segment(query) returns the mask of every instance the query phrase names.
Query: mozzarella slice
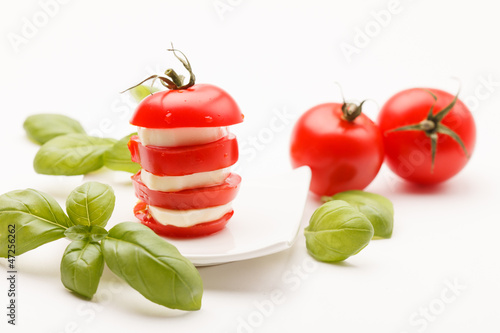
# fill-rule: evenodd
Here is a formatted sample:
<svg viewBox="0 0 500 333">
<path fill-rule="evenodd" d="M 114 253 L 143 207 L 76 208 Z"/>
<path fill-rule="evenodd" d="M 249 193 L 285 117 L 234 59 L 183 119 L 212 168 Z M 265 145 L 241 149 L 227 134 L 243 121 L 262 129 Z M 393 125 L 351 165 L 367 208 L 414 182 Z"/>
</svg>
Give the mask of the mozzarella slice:
<svg viewBox="0 0 500 333">
<path fill-rule="evenodd" d="M 219 219 L 232 210 L 231 203 L 223 205 L 201 209 L 185 210 L 172 210 L 153 206 L 149 206 L 149 212 L 157 222 L 163 225 L 173 225 L 179 227 L 189 227 L 201 223 L 214 221 Z"/>
<path fill-rule="evenodd" d="M 141 180 L 149 189 L 164 192 L 173 192 L 188 189 L 222 184 L 229 175 L 230 173 L 230 167 L 207 172 L 203 172 L 180 176 L 158 176 L 148 172 L 142 168 L 141 173 Z"/>
<path fill-rule="evenodd" d="M 188 127 L 165 129 L 159 129 L 138 127 L 138 135 L 141 142 L 145 146 L 149 145 L 156 146 L 172 147 L 204 144 L 216 141 L 227 135 L 228 133 L 227 127 Z"/>
</svg>

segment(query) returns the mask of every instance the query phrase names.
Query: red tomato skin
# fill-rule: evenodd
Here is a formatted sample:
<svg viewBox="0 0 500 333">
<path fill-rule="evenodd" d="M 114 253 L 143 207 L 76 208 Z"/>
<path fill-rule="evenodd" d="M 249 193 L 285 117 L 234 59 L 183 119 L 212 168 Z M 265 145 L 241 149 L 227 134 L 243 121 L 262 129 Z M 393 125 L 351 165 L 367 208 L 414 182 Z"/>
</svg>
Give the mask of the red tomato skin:
<svg viewBox="0 0 500 333">
<path fill-rule="evenodd" d="M 137 198 L 149 205 L 160 207 L 168 209 L 178 210 L 199 209 L 222 205 L 229 203 L 235 198 L 239 190 L 241 181 L 241 177 L 235 173 L 231 173 L 226 179 L 224 183 L 220 185 L 203 187 L 194 189 L 190 189 L 174 192 L 166 192 L 151 190 L 141 181 L 140 172 L 131 177 L 134 185 L 135 193 Z"/>
<path fill-rule="evenodd" d="M 162 176 L 179 176 L 202 172 L 206 172 L 229 167 L 237 162 L 239 155 L 237 139 L 235 135 L 230 133 L 229 135 L 214 142 L 199 145 L 176 147 L 169 147 L 147 146 L 142 145 L 138 136 L 132 136 L 129 142 L 128 146 L 132 156 L 132 161 L 140 164 L 143 169 L 155 175 Z"/>
<path fill-rule="evenodd" d="M 343 119 L 342 104 L 336 103 L 324 103 L 310 109 L 299 118 L 292 132 L 290 153 L 292 165 L 294 168 L 306 165 L 311 168 L 312 176 L 310 187 L 310 191 L 318 195 L 329 195 L 348 190 L 363 189 L 370 184 L 377 174 L 383 162 L 384 156 L 383 144 L 381 134 L 376 125 L 365 115 L 361 114 L 352 122 Z"/>
<path fill-rule="evenodd" d="M 148 128 L 167 128 L 190 127 L 219 127 L 232 125 L 243 122 L 243 115 L 235 101 L 229 94 L 220 88 L 209 84 L 196 84 L 187 89 L 175 90 L 168 90 L 155 93 L 143 99 L 136 109 L 130 121 L 131 125 Z"/>
<path fill-rule="evenodd" d="M 418 123 L 427 118 L 428 113 L 434 102 L 432 96 L 422 88 L 412 88 L 398 93 L 389 99 L 382 108 L 378 116 L 377 122 L 383 135 L 386 158 L 386 163 L 393 172 L 410 182 L 426 185 L 436 184 L 448 180 L 462 170 L 469 160 L 459 144 L 449 136 L 438 133 L 438 140 L 433 170 L 432 166 L 431 141 L 423 131 L 403 131 L 391 132 L 391 130 L 404 126 Z M 472 155 L 475 146 L 476 130 L 475 123 L 471 113 L 463 102 L 458 99 L 454 107 L 440 122 L 454 131 L 462 140 L 469 154 Z M 444 91 L 437 89 L 425 88 L 433 93 L 437 98 L 433 113 L 435 114 L 451 103 L 454 96 Z"/>
<path fill-rule="evenodd" d="M 156 233 L 161 236 L 173 238 L 196 238 L 210 235 L 220 231 L 225 227 L 229 220 L 233 215 L 235 211 L 231 211 L 219 219 L 214 221 L 210 221 L 189 227 L 179 227 L 171 225 L 164 225 L 157 222 L 149 212 L 148 206 L 143 202 L 139 201 L 134 208 L 134 215 L 140 220 L 142 224 L 146 225 Z"/>
</svg>

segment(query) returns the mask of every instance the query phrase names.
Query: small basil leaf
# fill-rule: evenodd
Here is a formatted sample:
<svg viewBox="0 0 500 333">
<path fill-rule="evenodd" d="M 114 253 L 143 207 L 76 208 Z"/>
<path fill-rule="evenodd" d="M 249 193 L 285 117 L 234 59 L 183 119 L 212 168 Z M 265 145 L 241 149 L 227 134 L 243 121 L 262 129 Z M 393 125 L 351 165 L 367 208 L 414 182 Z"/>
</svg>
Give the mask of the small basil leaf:
<svg viewBox="0 0 500 333">
<path fill-rule="evenodd" d="M 15 255 L 20 255 L 37 247 L 60 238 L 64 237 L 65 230 L 70 226 L 70 222 L 63 210 L 55 200 L 46 194 L 32 189 L 11 191 L 0 196 L 0 245 L 0 257 L 7 257 L 7 247 L 2 244 L 8 244 L 9 234 L 13 234 L 16 242 L 15 251 Z M 12 225 L 15 225 L 15 233 L 11 233 L 7 232 Z"/>
<path fill-rule="evenodd" d="M 129 90 L 129 91 L 134 99 L 138 102 L 142 101 L 143 99 L 152 94 L 159 91 L 159 89 L 151 86 L 145 85 L 139 85 L 135 87 Z"/>
<path fill-rule="evenodd" d="M 111 186 L 97 182 L 88 182 L 79 186 L 72 191 L 68 197 L 66 203 L 66 210 L 72 224 L 90 226 L 92 225 L 104 227 L 111 216 L 113 212 L 115 204 L 115 197 L 114 192 Z"/>
<path fill-rule="evenodd" d="M 37 114 L 28 117 L 24 122 L 23 126 L 26 131 L 28 136 L 37 143 L 42 144 L 58 136 L 73 133 L 78 133 L 85 134 L 85 131 L 79 122 L 69 117 L 58 114 Z"/>
<path fill-rule="evenodd" d="M 106 263 L 111 270 L 144 296 L 151 301 L 170 308 L 185 310 L 200 310 L 203 290 L 202 281 L 198 271 L 190 261 L 181 255 L 175 247 L 157 235 L 149 228 L 138 223 L 126 222 L 117 225 L 110 230 L 107 238 L 102 240 L 101 244 Z"/>
<path fill-rule="evenodd" d="M 107 150 L 104 154 L 104 165 L 108 168 L 112 170 L 129 172 L 134 174 L 140 170 L 140 165 L 136 163 L 131 160 L 131 154 L 128 148 L 128 143 L 132 135 L 136 135 L 136 132 L 125 137 L 120 140 Z"/>
<path fill-rule="evenodd" d="M 81 240 L 71 242 L 66 249 L 62 259 L 60 268 L 61 274 L 61 279 L 64 286 L 68 289 L 84 297 L 91 299 L 97 290 L 99 282 L 103 272 L 104 266 L 104 261 L 102 251 L 99 243 Z"/>
<path fill-rule="evenodd" d="M 372 225 L 368 219 L 345 201 L 336 200 L 327 202 L 317 209 L 311 217 L 309 226 L 305 228 L 306 246 L 310 254 L 319 261 L 332 262 L 342 261 L 357 253 L 367 246 L 374 233 Z"/>
<path fill-rule="evenodd" d="M 83 240 L 96 242 L 100 241 L 106 237 L 108 233 L 105 229 L 99 226 L 94 226 L 76 225 L 67 229 L 64 233 L 65 236 L 71 240 L 77 241 L 78 240 Z"/>
<path fill-rule="evenodd" d="M 374 237 L 379 238 L 390 238 L 393 230 L 394 214 L 394 210 L 392 202 L 388 199 L 380 195 L 373 193 L 357 190 L 350 191 L 342 192 L 331 197 L 331 200 L 341 200 L 345 201 L 355 208 L 360 212 L 366 216 L 373 226 L 374 230 Z"/>
<path fill-rule="evenodd" d="M 66 134 L 68 135 L 59 136 L 45 143 L 40 149 L 36 155 L 34 161 L 34 168 L 37 173 L 52 175 L 82 175 L 97 170 L 103 166 L 103 155 L 105 151 L 115 144 L 116 140 L 89 136 L 82 134 Z"/>
</svg>

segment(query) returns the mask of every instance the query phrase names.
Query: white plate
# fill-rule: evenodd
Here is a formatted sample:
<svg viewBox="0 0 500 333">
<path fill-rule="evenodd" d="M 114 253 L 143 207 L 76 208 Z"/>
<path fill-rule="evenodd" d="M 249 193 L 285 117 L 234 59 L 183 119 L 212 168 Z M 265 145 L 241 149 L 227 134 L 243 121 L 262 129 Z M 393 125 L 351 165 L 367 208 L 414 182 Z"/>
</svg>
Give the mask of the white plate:
<svg viewBox="0 0 500 333">
<path fill-rule="evenodd" d="M 235 213 L 228 223 L 225 229 L 218 233 L 207 237 L 185 240 L 176 240 L 168 239 L 168 241 L 177 247 L 182 254 L 193 262 L 196 266 L 211 265 L 249 259 L 275 253 L 291 247 L 295 240 L 298 232 L 309 188 L 311 173 L 309 168 L 304 167 L 264 179 L 252 180 L 243 178 L 240 190 L 233 204 Z"/>
<path fill-rule="evenodd" d="M 303 167 L 274 175 L 270 175 L 263 178 L 251 179 L 243 177 L 240 190 L 233 204 L 234 214 L 224 229 L 216 234 L 205 237 L 185 240 L 164 238 L 169 242 L 176 246 L 180 252 L 198 266 L 212 265 L 254 258 L 271 254 L 284 250 L 292 246 L 298 233 L 309 188 L 311 173 L 309 167 Z M 115 172 L 101 172 L 84 176 L 84 181 L 99 181 L 111 184 L 117 197 L 115 210 L 108 226 L 110 228 L 117 223 L 125 221 L 138 221 L 133 215 L 133 207 L 137 200 L 135 197 L 129 174 L 122 174 Z"/>
</svg>

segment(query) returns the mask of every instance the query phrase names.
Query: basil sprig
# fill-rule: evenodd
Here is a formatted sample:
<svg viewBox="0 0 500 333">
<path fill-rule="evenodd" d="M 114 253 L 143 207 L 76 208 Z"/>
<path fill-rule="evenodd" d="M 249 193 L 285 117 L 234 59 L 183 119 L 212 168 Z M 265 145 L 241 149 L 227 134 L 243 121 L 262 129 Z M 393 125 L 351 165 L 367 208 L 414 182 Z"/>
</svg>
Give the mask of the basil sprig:
<svg viewBox="0 0 500 333">
<path fill-rule="evenodd" d="M 90 298 L 96 293 L 105 263 L 117 275 L 148 299 L 161 305 L 171 308 L 191 311 L 200 309 L 203 290 L 202 280 L 197 270 L 192 263 L 180 254 L 176 248 L 157 235 L 149 228 L 139 223 L 125 222 L 116 225 L 108 231 L 104 228 L 112 214 L 115 203 L 115 198 L 112 188 L 108 185 L 90 181 L 78 187 L 70 193 L 66 202 L 67 215 L 55 200 L 47 194 L 31 189 L 13 191 L 0 195 L 0 244 L 8 244 L 9 227 L 15 225 L 16 248 L 15 255 L 19 255 L 46 243 L 65 237 L 71 240 L 63 255 L 60 268 L 62 283 L 66 288 L 83 297 Z M 0 248 L 0 257 L 8 257 L 6 245 Z"/>
<path fill-rule="evenodd" d="M 373 226 L 374 230 L 374 238 L 390 238 L 393 232 L 394 214 L 394 210 L 392 202 L 388 199 L 381 195 L 374 193 L 358 190 L 352 190 L 335 194 L 331 197 L 322 197 L 323 201 L 338 200 L 342 200 L 350 204 L 354 208 L 366 216 Z"/>
<path fill-rule="evenodd" d="M 308 253 L 319 261 L 332 262 L 342 261 L 358 253 L 369 244 L 372 238 L 390 238 L 393 230 L 394 211 L 392 201 L 378 194 L 357 190 L 338 193 L 330 197 L 322 197 L 323 205 L 316 209 L 310 219 L 309 224 L 304 231 Z"/>
<path fill-rule="evenodd" d="M 104 269 L 104 257 L 99 243 L 88 240 L 78 240 L 70 243 L 64 252 L 60 267 L 61 273 L 61 281 L 66 288 L 84 297 L 91 299 L 96 292 Z"/>
<path fill-rule="evenodd" d="M 115 274 L 122 278 L 145 297 L 153 302 L 175 309 L 196 310 L 200 307 L 203 288 L 198 272 L 191 262 L 182 256 L 174 246 L 160 238 L 150 229 L 141 224 L 130 222 L 126 222 L 117 225 L 110 230 L 108 236 L 100 243 L 108 266 Z"/>
<path fill-rule="evenodd" d="M 37 247 L 50 242 L 64 237 L 65 230 L 72 225 L 71 222 L 57 202 L 53 198 L 46 194 L 32 189 L 18 190 L 9 192 L 0 196 L 0 244 L 8 244 L 8 229 L 9 225 L 15 225 L 16 255 L 20 255 Z M 0 246 L 0 257 L 7 257 L 7 246 Z"/>
<path fill-rule="evenodd" d="M 82 175 L 99 169 L 104 165 L 103 154 L 115 144 L 116 140 L 89 136 L 82 134 L 73 133 L 57 137 L 45 143 L 39 150 L 34 159 L 34 168 L 37 173 L 51 175 Z"/>
<path fill-rule="evenodd" d="M 103 138 L 87 135 L 80 123 L 76 120 L 66 116 L 55 114 L 36 114 L 28 117 L 23 124 L 29 138 L 42 145 L 34 158 L 33 166 L 37 173 L 49 175 L 83 175 L 101 168 L 105 166 L 112 170 L 134 173 L 140 169 L 139 164 L 131 161 L 131 155 L 127 146 L 128 140 L 133 133 L 119 140 L 111 138 Z"/>
<path fill-rule="evenodd" d="M 331 262 L 335 262 L 344 260 L 351 256 L 356 254 L 366 247 L 372 238 L 374 233 L 373 227 L 369 220 L 346 202 L 339 200 L 333 200 L 325 203 L 314 212 L 310 220 L 309 225 L 305 228 L 304 232 L 306 239 L 306 246 L 311 256 L 320 261 Z"/>
<path fill-rule="evenodd" d="M 28 116 L 23 125 L 29 137 L 38 144 L 43 144 L 58 136 L 74 133 L 85 134 L 85 131 L 79 122 L 67 116 L 59 114 L 51 114 L 45 113 L 43 114 L 39 114 Z"/>
<path fill-rule="evenodd" d="M 129 172 L 134 174 L 139 171 L 140 165 L 131 161 L 131 154 L 128 148 L 128 143 L 132 135 L 136 135 L 138 133 L 133 133 L 126 136 L 118 141 L 111 147 L 104 152 L 103 158 L 104 166 L 112 170 Z"/>
</svg>

